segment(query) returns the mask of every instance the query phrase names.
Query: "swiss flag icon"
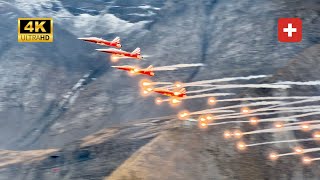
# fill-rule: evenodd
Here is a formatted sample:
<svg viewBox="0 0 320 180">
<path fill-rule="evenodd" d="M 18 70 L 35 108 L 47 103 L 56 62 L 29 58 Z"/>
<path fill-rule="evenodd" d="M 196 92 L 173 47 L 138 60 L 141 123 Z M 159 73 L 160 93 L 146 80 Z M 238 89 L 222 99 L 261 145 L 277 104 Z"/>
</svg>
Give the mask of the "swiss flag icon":
<svg viewBox="0 0 320 180">
<path fill-rule="evenodd" d="M 299 18 L 279 18 L 278 21 L 278 41 L 281 42 L 300 42 L 302 39 L 302 20 Z"/>
</svg>

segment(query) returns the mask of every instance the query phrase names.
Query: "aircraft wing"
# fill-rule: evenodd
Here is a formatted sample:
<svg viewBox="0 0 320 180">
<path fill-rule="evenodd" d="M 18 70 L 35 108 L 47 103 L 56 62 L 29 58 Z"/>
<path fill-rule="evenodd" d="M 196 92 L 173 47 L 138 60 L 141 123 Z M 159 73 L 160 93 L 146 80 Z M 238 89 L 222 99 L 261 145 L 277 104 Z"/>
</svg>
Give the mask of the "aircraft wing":
<svg viewBox="0 0 320 180">
<path fill-rule="evenodd" d="M 86 38 L 78 38 L 76 39 L 87 41 L 95 41 L 96 42 L 100 40 L 99 38 L 93 37 L 88 37 Z"/>
<path fill-rule="evenodd" d="M 110 53 L 114 52 L 115 53 L 120 51 L 118 50 L 113 48 L 110 48 L 106 49 L 94 49 L 101 52 L 105 52 Z"/>
<path fill-rule="evenodd" d="M 131 66 L 112 66 L 110 67 L 116 68 L 122 70 L 132 70 L 135 68 Z"/>
</svg>

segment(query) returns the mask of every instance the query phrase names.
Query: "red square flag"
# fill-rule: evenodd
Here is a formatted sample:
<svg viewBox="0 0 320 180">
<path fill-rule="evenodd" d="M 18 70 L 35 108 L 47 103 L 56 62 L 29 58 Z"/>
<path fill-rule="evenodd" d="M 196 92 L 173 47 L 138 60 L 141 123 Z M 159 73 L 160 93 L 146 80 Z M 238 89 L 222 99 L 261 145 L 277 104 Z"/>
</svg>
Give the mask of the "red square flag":
<svg viewBox="0 0 320 180">
<path fill-rule="evenodd" d="M 278 21 L 278 41 L 281 42 L 300 42 L 302 39 L 302 20 L 299 18 L 279 18 Z"/>
</svg>

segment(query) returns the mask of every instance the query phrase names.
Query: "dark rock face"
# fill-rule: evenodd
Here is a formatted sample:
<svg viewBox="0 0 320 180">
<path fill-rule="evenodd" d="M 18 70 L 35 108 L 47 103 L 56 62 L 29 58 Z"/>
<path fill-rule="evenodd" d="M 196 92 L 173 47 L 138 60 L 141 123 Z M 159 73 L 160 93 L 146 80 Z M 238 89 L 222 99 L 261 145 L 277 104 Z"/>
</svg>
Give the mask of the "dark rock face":
<svg viewBox="0 0 320 180">
<path fill-rule="evenodd" d="M 77 40 L 75 36 L 101 36 L 105 38 L 111 38 L 117 35 L 121 36 L 126 50 L 131 50 L 138 46 L 142 48 L 142 53 L 151 56 L 145 61 L 138 64 L 143 67 L 152 64 L 156 66 L 183 63 L 206 63 L 205 67 L 174 72 L 159 73 L 154 81 L 186 81 L 258 74 L 273 74 L 278 69 L 283 67 L 294 57 L 305 49 L 319 43 L 319 3 L 313 0 L 303 1 L 266 1 L 262 2 L 257 0 L 232 1 L 129 1 L 56 1 L 43 1 L 34 6 L 25 1 L 16 0 L 0 3 L 1 30 L 0 54 L 0 122 L 0 148 L 17 149 L 59 148 L 68 143 L 104 128 L 138 119 L 175 114 L 176 110 L 165 106 L 155 107 L 152 98 L 143 98 L 139 97 L 138 78 L 127 77 L 124 73 L 109 68 L 110 64 L 105 55 L 93 51 L 97 46 Z M 45 16 L 46 13 L 55 18 L 55 38 L 54 43 L 43 44 L 31 43 L 20 44 L 16 40 L 16 32 L 10 28 L 16 26 L 16 18 L 28 16 Z M 289 66 L 282 76 L 276 76 L 276 80 L 309 80 L 318 79 L 317 62 L 319 47 L 315 46 L 302 55 L 311 58 L 309 62 L 302 58 L 298 61 L 299 66 Z M 276 23 L 279 17 L 299 17 L 303 19 L 304 27 L 302 43 L 277 43 Z M 120 64 L 136 64 L 136 61 L 125 61 Z M 80 87 L 76 86 L 80 78 L 85 80 Z M 308 89 L 316 94 L 319 89 Z M 197 103 L 193 107 L 199 107 Z"/>
<path fill-rule="evenodd" d="M 69 144 L 62 149 L 42 150 L 35 150 L 19 152 L 4 151 L 0 151 L 0 179 L 74 179 L 102 179 L 112 173 L 113 171 L 136 151 L 155 137 L 162 131 L 172 127 L 173 123 L 167 124 L 170 122 L 170 118 L 164 118 L 161 120 L 148 119 L 148 121 L 144 121 L 128 124 L 126 126 L 109 128 Z"/>
<path fill-rule="evenodd" d="M 17 17 L 26 17 L 27 15 L 9 4 L 1 1 L 0 8 L 2 21 L 1 22 L 1 40 L 1 64 L 0 101 L 1 132 L 0 145 L 2 148 L 7 147 L 17 147 L 17 141 L 41 130 L 48 122 L 53 113 L 59 114 L 61 112 L 57 110 L 59 101 L 61 101 L 62 97 L 83 74 L 89 72 L 90 69 L 105 66 L 88 55 L 80 53 L 85 48 L 77 41 L 75 36 L 55 25 L 55 42 L 46 44 L 34 43 L 18 43 L 16 37 L 16 31 L 9 29 L 17 26 Z"/>
</svg>

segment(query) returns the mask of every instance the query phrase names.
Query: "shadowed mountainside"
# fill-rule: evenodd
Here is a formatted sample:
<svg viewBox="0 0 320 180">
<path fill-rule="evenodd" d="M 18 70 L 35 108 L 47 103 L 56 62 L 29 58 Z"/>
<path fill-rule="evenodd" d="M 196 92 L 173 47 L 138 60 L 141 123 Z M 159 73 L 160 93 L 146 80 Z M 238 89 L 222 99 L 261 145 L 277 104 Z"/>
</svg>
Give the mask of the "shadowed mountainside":
<svg viewBox="0 0 320 180">
<path fill-rule="evenodd" d="M 51 152 L 39 151 L 44 154 L 39 156 L 39 160 L 27 160 L 23 163 L 17 162 L 12 163 L 10 153 L 7 157 L 1 156 L 0 161 L 0 178 L 23 179 L 103 179 L 101 178 L 123 180 L 128 179 L 209 179 L 213 178 L 220 179 L 243 179 L 248 180 L 265 179 L 316 180 L 319 175 L 317 165 L 305 166 L 301 165 L 299 157 L 284 157 L 275 162 L 270 162 L 266 157 L 268 152 L 272 149 L 276 149 L 282 152 L 288 152 L 290 145 L 274 146 L 263 146 L 251 148 L 244 152 L 235 151 L 234 142 L 225 141 L 222 136 L 224 129 L 229 129 L 234 126 L 228 125 L 221 127 L 211 127 L 205 130 L 199 130 L 196 124 L 192 124 L 169 117 L 143 120 L 103 130 L 66 146 L 62 149 Z M 276 82 L 280 80 L 300 80 L 293 77 L 286 77 L 286 73 L 298 74 L 302 73 L 316 79 L 320 78 L 317 71 L 306 71 L 312 68 L 318 69 L 320 62 L 319 55 L 320 49 L 318 44 L 307 49 L 292 60 L 285 68 L 281 69 L 271 78 L 265 79 L 266 82 Z M 257 135 L 245 140 L 249 142 L 260 141 L 267 141 L 282 137 L 295 136 L 289 132 L 283 132 L 276 135 Z M 268 92 L 264 89 L 258 89 L 254 91 L 249 91 L 241 95 L 246 97 L 255 96 L 268 96 L 278 94 L 277 90 Z M 32 154 L 31 150 L 29 153 L 23 152 L 16 152 L 15 156 L 19 155 L 24 159 L 28 159 L 27 154 Z M 293 92 L 302 92 L 298 87 L 293 87 Z M 309 95 L 319 95 L 313 92 Z M 262 126 L 271 125 L 267 123 Z M 304 88 L 304 95 L 307 95 Z"/>
<path fill-rule="evenodd" d="M 129 77 L 125 74 L 109 68 L 108 56 L 94 51 L 97 46 L 77 40 L 75 35 L 57 23 L 55 27 L 54 43 L 16 43 L 16 32 L 11 28 L 16 26 L 18 17 L 32 16 L 36 12 L 29 11 L 22 6 L 16 8 L 10 2 L 0 2 L 1 31 L 0 54 L 0 112 L 0 148 L 20 150 L 29 149 L 61 149 L 68 152 L 65 162 L 73 162 L 74 154 L 80 147 L 76 145 L 69 151 L 65 149 L 67 144 L 107 127 L 118 125 L 139 119 L 175 114 L 178 109 L 172 109 L 167 106 L 156 107 L 152 98 L 143 98 L 139 96 L 138 77 Z M 185 82 L 203 79 L 211 79 L 225 77 L 275 73 L 274 79 L 267 81 L 288 80 L 304 81 L 318 79 L 318 57 L 319 47 L 314 45 L 319 43 L 319 4 L 315 1 L 267 1 L 249 0 L 211 1 L 207 0 L 195 1 L 165 1 L 158 6 L 157 15 L 148 18 L 149 23 L 139 29 L 134 28 L 127 32 L 104 34 L 104 37 L 112 37 L 116 34 L 121 36 L 127 51 L 139 46 L 142 48 L 142 53 L 151 56 L 138 64 L 143 67 L 152 64 L 156 66 L 183 63 L 206 63 L 205 67 L 173 72 L 165 72 L 155 76 L 155 81 L 173 81 L 177 80 Z M 244 155 L 247 166 L 243 165 L 243 160 L 230 160 L 224 167 L 215 156 L 238 158 L 238 154 L 231 152 L 222 153 L 227 146 L 219 138 L 218 132 L 199 132 L 195 130 L 187 131 L 179 129 L 163 133 L 131 157 L 143 162 L 149 163 L 147 167 L 140 167 L 135 160 L 130 158 L 111 176 L 115 178 L 122 177 L 125 171 L 121 167 L 135 166 L 132 170 L 135 176 L 142 177 L 161 166 L 171 162 L 172 172 L 168 172 L 170 168 L 160 169 L 164 176 L 167 172 L 173 179 L 186 176 L 208 178 L 215 172 L 217 177 L 232 177 L 237 179 L 248 178 L 246 171 L 252 166 L 259 169 L 265 168 L 260 149 L 252 161 L 247 160 L 253 154 Z M 98 170 L 97 179 L 108 175 L 134 152 L 149 141 L 154 135 L 142 140 L 133 138 L 124 141 L 118 136 L 105 146 L 96 147 L 108 157 L 110 152 L 129 144 L 129 149 L 122 149 L 121 152 L 128 153 L 117 161 L 113 159 L 106 161 L 102 155 L 99 162 L 111 167 Z M 301 17 L 304 23 L 303 41 L 299 43 L 277 43 L 276 22 L 278 17 Z M 29 168 L 22 166 L 26 171 L 36 172 L 26 176 L 22 173 L 18 178 L 43 178 L 48 175 L 53 179 L 63 176 L 67 179 L 71 176 L 75 178 L 94 176 L 96 170 L 80 171 L 78 164 L 71 165 L 73 171 L 66 170 L 52 176 L 49 172 L 38 171 L 44 161 L 39 161 Z M 277 169 L 265 172 L 255 171 L 255 179 L 264 178 L 270 175 L 276 179 L 280 176 L 298 179 L 304 173 L 298 164 L 296 168 L 292 167 L 288 176 L 284 175 L 288 169 L 283 169 L 276 174 Z M 206 171 L 203 175 L 195 173 L 191 174 L 182 171 L 185 165 L 198 159 L 203 164 L 190 172 Z M 296 87 L 303 89 L 284 92 L 290 94 L 309 93 L 314 95 L 320 91 L 314 87 Z M 177 151 L 191 156 L 183 161 L 183 157 L 163 153 L 178 146 Z M 125 16 L 120 16 L 121 8 L 103 11 L 129 21 L 135 21 Z M 130 134 L 142 133 L 149 134 L 150 129 L 130 129 Z M 189 146 L 182 137 L 190 137 L 198 147 Z M 16 177 L 15 170 L 10 170 L 1 177 Z M 120 146 L 112 150 L 108 149 L 119 140 Z M 298 54 L 299 57 L 286 67 L 286 63 Z M 168 149 L 160 150 L 165 144 L 167 137 L 169 141 Z M 201 104 L 197 103 L 187 109 L 201 108 Z M 256 94 L 278 93 L 259 90 Z M 86 16 L 81 16 L 84 24 L 90 22 Z M 119 64 L 135 64 L 136 61 L 124 61 Z M 145 161 L 144 156 L 154 152 L 150 159 Z M 85 79 L 81 86 L 76 86 L 80 79 Z M 202 149 L 208 142 L 209 151 Z M 83 163 L 80 169 L 90 167 Z M 107 21 L 109 16 L 103 16 L 102 20 Z M 161 161 L 156 161 L 160 157 L 168 158 Z M 90 31 L 93 35 L 101 35 L 97 32 Z M 238 169 L 240 164 L 242 169 Z"/>
<path fill-rule="evenodd" d="M 159 8 L 156 16 L 148 17 L 150 23 L 141 29 L 119 33 L 126 50 L 133 49 L 139 45 L 142 49 L 142 53 L 151 56 L 138 64 L 143 68 L 151 64 L 155 66 L 183 63 L 206 63 L 205 67 L 195 68 L 172 72 L 164 72 L 156 75 L 154 81 L 182 81 L 186 82 L 195 80 L 272 73 L 305 48 L 319 42 L 317 2 L 308 0 L 308 5 L 295 4 L 284 1 L 267 1 L 263 2 L 255 0 L 235 1 L 203 1 L 165 1 L 161 6 L 151 5 Z M 21 127 L 23 132 L 31 123 L 36 129 L 30 129 L 9 146 L 21 149 L 50 148 L 60 147 L 64 144 L 97 131 L 104 127 L 119 124 L 137 119 L 169 115 L 177 111 L 166 106 L 155 107 L 152 98 L 141 98 L 138 86 L 139 78 L 129 77 L 124 73 L 108 68 L 108 64 L 100 65 L 108 61 L 106 55 L 93 51 L 97 46 L 73 39 L 69 40 L 63 36 L 68 33 L 61 33 L 57 30 L 55 35 L 57 39 L 53 45 L 43 45 L 36 50 L 41 53 L 40 48 L 51 49 L 50 58 L 52 53 L 58 56 L 49 62 L 59 61 L 64 62 L 66 56 L 59 56 L 58 52 L 52 52 L 52 46 L 56 43 L 67 42 L 73 45 L 58 45 L 57 47 L 73 55 L 90 56 L 90 58 L 68 58 L 68 63 L 60 68 L 67 68 L 72 65 L 77 67 L 83 74 L 76 75 L 76 70 L 66 70 L 67 76 L 61 76 L 65 73 L 47 73 L 46 81 L 54 84 L 58 82 L 69 82 L 64 86 L 57 85 L 49 88 L 55 96 L 48 95 L 44 97 L 52 97 L 56 100 L 65 95 L 77 81 L 86 71 L 101 72 L 97 79 L 88 84 L 80 91 L 76 93 L 72 104 L 62 112 L 52 104 L 40 105 L 35 102 L 30 102 L 28 106 L 32 106 L 37 109 L 32 118 L 33 120 L 35 115 L 42 126 L 37 127 L 28 120 L 23 120 L 29 124 Z M 278 43 L 276 35 L 276 21 L 278 17 L 292 17 L 297 16 L 302 18 L 304 23 L 304 37 L 302 43 Z M 17 87 L 10 87 L 15 101 L 22 91 L 21 84 L 16 80 Z M 4 119 L 20 119 L 13 115 L 9 115 L 11 110 L 3 110 L 3 114 L 8 116 Z M 88 62 L 88 65 L 99 64 L 91 68 L 86 67 L 82 68 L 78 67 L 82 62 Z M 136 64 L 136 62 L 124 60 L 118 64 Z M 39 101 L 39 96 L 27 96 L 34 101 Z M 24 54 L 26 59 L 40 56 Z M 31 82 L 22 75 L 21 81 Z M 130 18 L 117 15 L 129 22 Z M 99 13 L 110 13 L 114 11 L 107 10 Z M 12 40 L 9 44 L 21 45 Z M 46 59 L 41 57 L 41 62 L 48 63 Z M 35 87 L 42 83 L 33 81 Z M 113 33 L 104 36 L 112 38 Z M 17 66 L 11 66 L 5 69 L 9 70 Z M 30 48 L 30 44 L 25 44 L 25 48 Z M 11 56 L 17 52 L 8 52 Z M 24 112 L 24 117 L 28 117 L 28 113 Z M 12 32 L 11 39 L 16 36 Z M 41 85 L 39 90 L 45 89 Z M 65 49 L 66 46 L 74 49 Z M 197 108 L 202 105 L 197 103 Z M 17 120 L 14 124 L 21 123 Z M 34 135 L 34 131 L 40 131 Z M 60 41 L 59 37 L 65 39 Z M 19 61 L 20 64 L 26 61 Z M 55 89 L 60 89 L 56 93 Z M 151 109 L 146 111 L 141 109 Z M 8 133 L 4 133 L 6 138 Z"/>
</svg>

